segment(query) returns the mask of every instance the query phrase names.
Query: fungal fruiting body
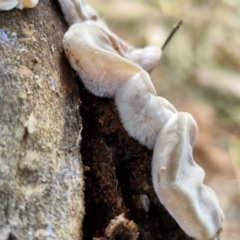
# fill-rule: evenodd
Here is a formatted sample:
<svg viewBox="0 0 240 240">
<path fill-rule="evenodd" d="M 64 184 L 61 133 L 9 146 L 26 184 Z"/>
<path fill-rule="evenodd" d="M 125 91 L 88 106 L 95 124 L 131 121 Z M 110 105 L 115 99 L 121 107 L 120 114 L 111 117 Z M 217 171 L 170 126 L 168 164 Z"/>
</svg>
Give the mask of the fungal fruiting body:
<svg viewBox="0 0 240 240">
<path fill-rule="evenodd" d="M 105 236 L 110 240 L 115 240 L 117 239 L 122 240 L 120 239 L 129 240 L 137 240 L 138 236 L 138 228 L 134 221 L 131 221 L 126 218 L 125 219 L 124 213 L 123 213 L 111 220 L 109 224 L 105 230 Z"/>
<path fill-rule="evenodd" d="M 156 92 L 148 73 L 137 64 L 119 55 L 114 49 L 111 43 L 105 34 L 94 25 L 83 22 L 72 25 L 64 37 L 63 43 L 66 54 L 72 66 L 78 73 L 87 89 L 97 96 L 115 97 L 115 102 L 120 114 L 120 117 L 124 126 L 130 135 L 148 148 L 152 149 L 156 140 L 158 134 L 164 124 L 176 110 L 166 99 L 156 96 Z M 93 65 L 95 71 L 92 71 Z"/>
<path fill-rule="evenodd" d="M 140 49 L 124 49 L 125 44 L 122 42 L 118 42 L 118 38 L 112 34 L 110 38 L 103 29 L 102 25 L 98 28 L 95 21 L 89 21 L 73 24 L 65 34 L 63 43 L 66 54 L 73 68 L 77 71 L 88 90 L 98 96 L 112 97 L 116 94 L 116 90 L 122 85 L 122 83 L 141 72 L 148 80 L 144 81 L 146 84 L 150 85 L 155 95 L 155 90 L 151 82 L 149 77 L 142 67 L 151 70 L 157 63 L 160 58 L 160 51 L 153 51 L 154 47 L 144 48 L 141 55 Z M 145 56 L 142 54 L 147 54 L 152 56 L 152 60 L 145 60 Z M 135 62 L 129 60 L 128 58 L 134 58 Z M 97 70 L 92 72 L 92 66 Z"/>
<path fill-rule="evenodd" d="M 28 8 L 32 8 L 36 6 L 38 4 L 39 0 L 19 0 L 19 2 L 17 6 L 15 6 L 19 9 Z"/>
<path fill-rule="evenodd" d="M 154 149 L 152 168 L 153 185 L 158 198 L 186 233 L 197 240 L 208 240 L 217 236 L 222 227 L 224 217 L 215 193 L 203 183 L 205 171 L 195 163 L 192 154 L 192 149 L 197 133 L 197 125 L 189 113 L 178 113 L 174 107 L 165 99 L 156 95 L 149 73 L 156 65 L 161 55 L 161 50 L 154 51 L 155 47 L 140 49 L 131 48 L 123 41 L 109 30 L 100 20 L 93 19 L 89 13 L 90 18 L 86 19 L 87 14 L 83 14 L 85 5 L 82 5 L 81 14 L 76 14 L 69 20 L 74 8 L 70 15 L 68 8 L 62 8 L 66 18 L 71 24 L 77 17 L 77 22 L 70 27 L 64 37 L 63 44 L 66 55 L 72 67 L 76 70 L 87 89 L 94 94 L 98 96 L 113 97 L 118 110 L 122 123 L 128 134 L 150 149 Z M 81 7 L 82 1 L 72 4 L 75 0 L 59 0 L 62 6 L 76 6 Z"/>
<path fill-rule="evenodd" d="M 77 23 L 71 26 L 64 37 L 63 44 L 66 54 L 72 66 L 78 73 L 85 85 L 87 89 L 97 96 L 113 97 L 116 93 L 116 91 L 121 85 L 125 81 L 142 70 L 139 66 L 117 54 L 107 36 L 98 28 L 88 22 L 84 22 L 80 23 Z M 93 72 L 93 65 L 95 70 Z"/>
<path fill-rule="evenodd" d="M 115 102 L 119 112 L 121 121 L 122 121 L 123 125 L 128 132 L 130 136 L 131 136 L 150 149 L 153 149 L 156 139 L 159 133 L 166 122 L 170 119 L 173 114 L 177 112 L 173 106 L 165 99 L 157 96 L 149 75 L 146 71 L 142 71 L 129 79 L 122 84 L 118 89 L 115 96 Z"/>
<path fill-rule="evenodd" d="M 202 240 L 208 240 L 213 238 L 222 227 L 224 217 L 216 196 L 212 189 L 203 184 L 203 181 L 205 173 L 194 161 L 192 154 L 192 149 L 197 133 L 197 127 L 196 123 L 190 114 L 179 112 L 172 117 L 164 126 L 157 138 L 154 149 L 152 172 L 154 188 L 161 202 L 169 211 L 173 217 L 187 234 L 195 239 Z"/>
<path fill-rule="evenodd" d="M 12 9 L 17 6 L 18 2 L 18 0 L 0 0 L 0 10 L 8 10 Z"/>
<path fill-rule="evenodd" d="M 38 3 L 38 0 L 0 0 L 0 10 L 10 10 L 14 8 L 15 7 L 19 9 L 27 8 L 31 8 L 35 7 Z"/>
<path fill-rule="evenodd" d="M 71 25 L 75 23 L 84 21 L 89 20 L 93 20 L 97 19 L 97 14 L 94 9 L 90 6 L 85 4 L 84 0 L 58 0 L 58 1 L 60 4 L 65 16 L 65 18 L 69 25 Z"/>
</svg>

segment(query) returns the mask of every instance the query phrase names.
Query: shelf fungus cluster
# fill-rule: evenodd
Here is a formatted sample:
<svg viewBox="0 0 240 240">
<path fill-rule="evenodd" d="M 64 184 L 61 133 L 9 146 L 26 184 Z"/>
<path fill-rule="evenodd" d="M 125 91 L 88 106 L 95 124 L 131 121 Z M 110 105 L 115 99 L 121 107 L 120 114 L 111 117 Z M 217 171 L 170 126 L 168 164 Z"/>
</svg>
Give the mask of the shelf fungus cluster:
<svg viewBox="0 0 240 240">
<path fill-rule="evenodd" d="M 148 47 L 141 49 L 131 47 L 108 29 L 106 25 L 99 19 L 95 11 L 82 0 L 59 0 L 66 19 L 71 26 L 64 36 L 63 44 L 66 55 L 72 67 L 76 70 L 87 89 L 96 96 L 114 98 L 123 125 L 129 135 L 153 151 L 152 168 L 152 176 L 154 189 L 159 199 L 186 234 L 198 240 L 217 239 L 222 227 L 224 217 L 217 198 L 213 190 L 203 184 L 205 171 L 195 163 L 192 154 L 193 147 L 197 134 L 197 124 L 190 114 L 183 112 L 178 112 L 170 102 L 161 97 L 157 96 L 149 74 L 158 63 L 161 56 L 161 50 L 157 47 Z"/>
</svg>

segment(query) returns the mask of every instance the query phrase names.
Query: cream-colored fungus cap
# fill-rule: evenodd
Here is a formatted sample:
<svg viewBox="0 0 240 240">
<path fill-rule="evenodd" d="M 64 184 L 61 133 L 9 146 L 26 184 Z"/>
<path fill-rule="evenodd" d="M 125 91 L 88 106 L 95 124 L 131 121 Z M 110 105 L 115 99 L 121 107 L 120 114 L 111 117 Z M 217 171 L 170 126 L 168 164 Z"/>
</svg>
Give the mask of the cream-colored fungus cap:
<svg viewBox="0 0 240 240">
<path fill-rule="evenodd" d="M 211 188 L 203 184 L 204 177 L 205 173 L 203 169 L 195 163 L 192 154 L 192 149 L 197 133 L 197 127 L 196 123 L 190 114 L 181 112 L 174 115 L 166 124 L 160 133 L 155 144 L 152 167 L 152 173 L 154 189 L 162 203 L 184 231 L 191 237 L 198 240 L 208 240 L 213 239 L 218 235 L 222 228 L 224 217 L 216 195 Z"/>
</svg>

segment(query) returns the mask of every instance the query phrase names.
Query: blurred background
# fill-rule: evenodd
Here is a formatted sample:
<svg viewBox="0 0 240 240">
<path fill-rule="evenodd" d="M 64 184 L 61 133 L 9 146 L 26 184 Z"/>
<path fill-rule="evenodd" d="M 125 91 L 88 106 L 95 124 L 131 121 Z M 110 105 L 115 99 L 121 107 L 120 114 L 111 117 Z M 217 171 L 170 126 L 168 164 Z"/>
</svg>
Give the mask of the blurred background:
<svg viewBox="0 0 240 240">
<path fill-rule="evenodd" d="M 240 0 L 100 0 L 90 0 L 86 2 L 93 6 L 107 23 L 111 30 L 132 45 L 139 47 L 154 45 L 161 47 L 171 31 L 174 24 L 180 20 L 184 22 L 164 51 L 159 65 L 152 73 L 152 80 L 159 95 L 167 99 L 180 111 L 190 112 L 196 120 L 199 126 L 199 133 L 194 151 L 195 161 L 206 170 L 205 182 L 215 190 L 226 217 L 223 233 L 223 240 L 238 240 L 240 235 L 240 111 Z"/>
</svg>

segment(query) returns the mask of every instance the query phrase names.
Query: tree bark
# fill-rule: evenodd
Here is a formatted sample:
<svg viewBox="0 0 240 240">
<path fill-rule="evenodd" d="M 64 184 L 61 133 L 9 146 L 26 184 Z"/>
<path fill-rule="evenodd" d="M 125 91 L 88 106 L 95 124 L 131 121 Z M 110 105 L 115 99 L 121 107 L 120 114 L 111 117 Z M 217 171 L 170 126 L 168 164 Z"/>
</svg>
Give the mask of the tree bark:
<svg viewBox="0 0 240 240">
<path fill-rule="evenodd" d="M 41 0 L 35 9 L 13 10 L 6 12 L 0 12 L 0 157 L 0 240 L 51 239 L 68 240 L 81 239 L 82 233 L 82 221 L 84 213 L 84 202 L 83 191 L 84 185 L 81 158 L 79 148 L 81 128 L 81 119 L 79 115 L 79 91 L 78 80 L 74 77 L 73 72 L 65 59 L 62 47 L 62 38 L 67 28 L 61 15 L 60 9 L 54 1 Z"/>
</svg>

